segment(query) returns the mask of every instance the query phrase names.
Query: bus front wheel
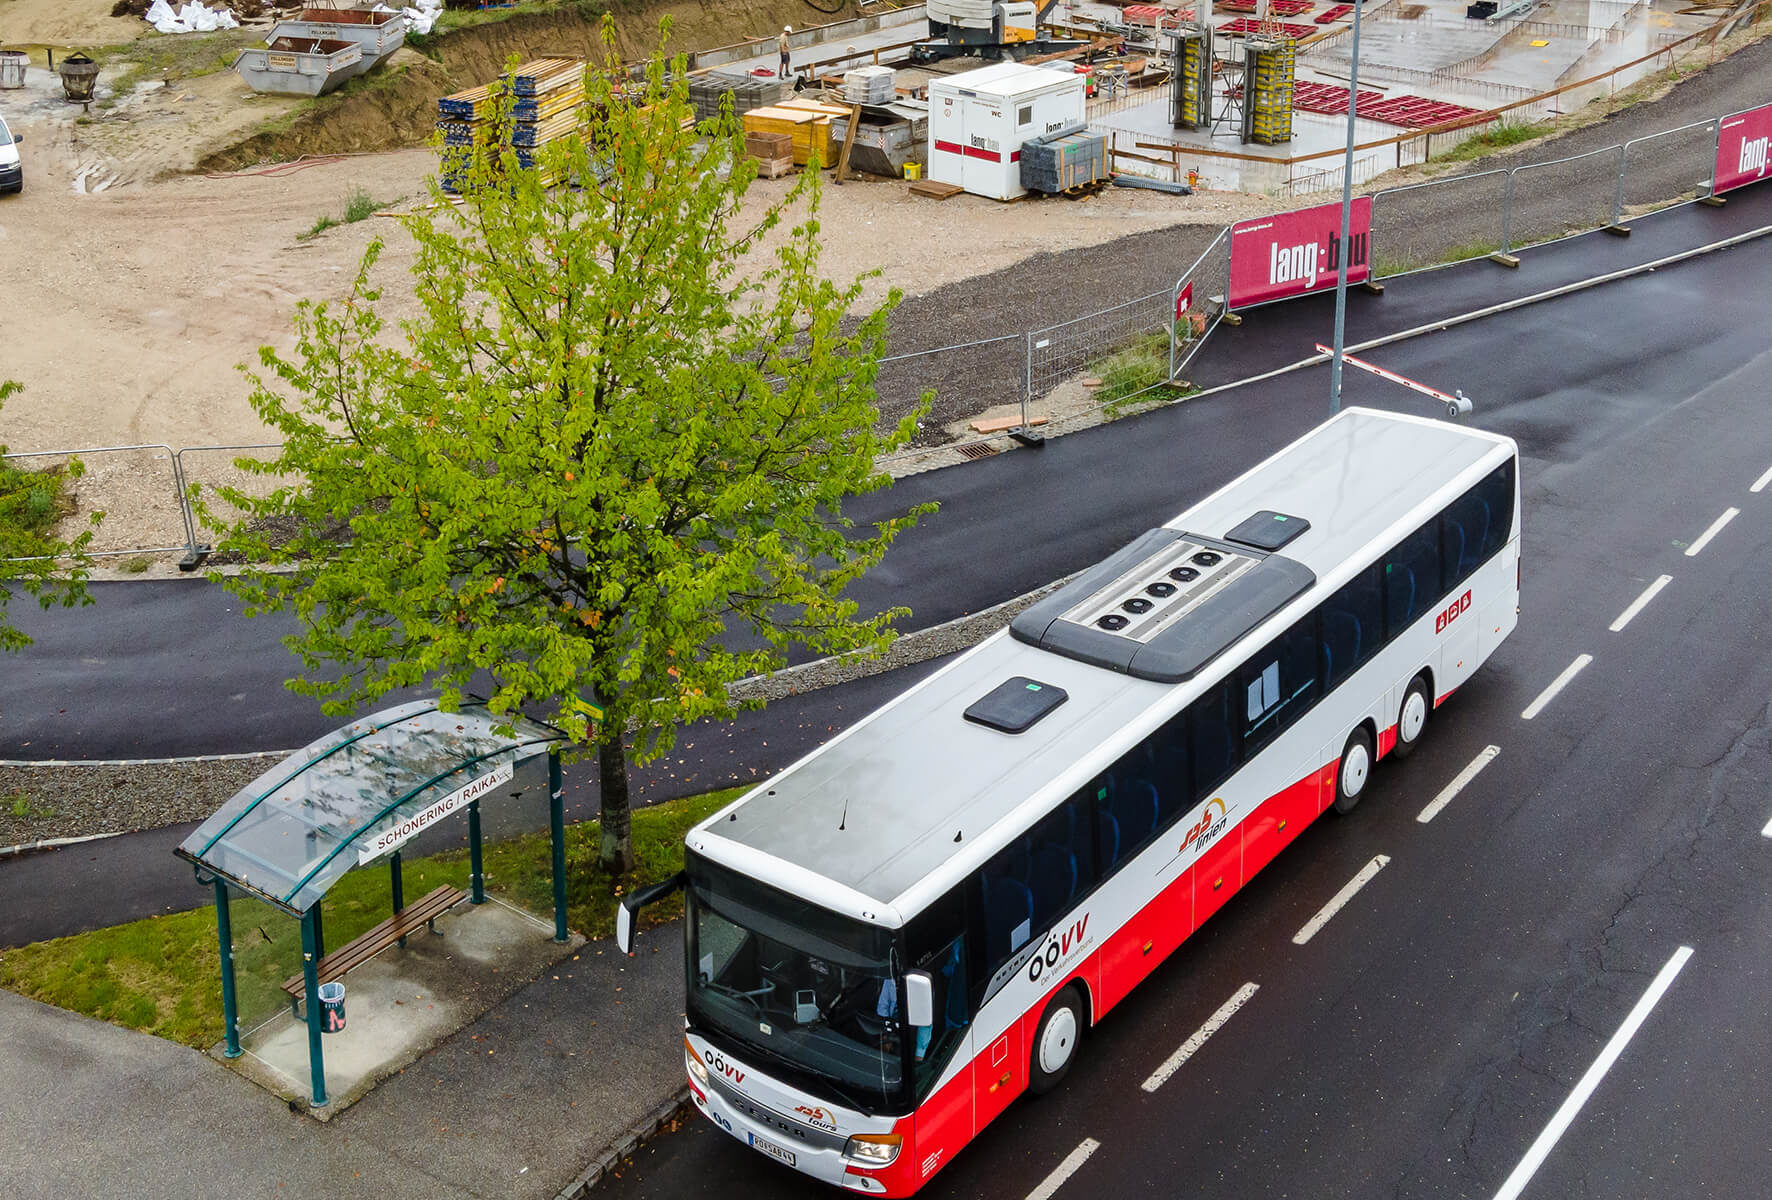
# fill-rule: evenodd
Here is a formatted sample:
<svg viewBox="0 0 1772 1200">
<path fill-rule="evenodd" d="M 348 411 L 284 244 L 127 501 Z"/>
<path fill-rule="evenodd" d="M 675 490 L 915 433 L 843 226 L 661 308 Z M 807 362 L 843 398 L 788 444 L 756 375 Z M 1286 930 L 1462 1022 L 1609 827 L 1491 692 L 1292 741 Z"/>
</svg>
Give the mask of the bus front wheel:
<svg viewBox="0 0 1772 1200">
<path fill-rule="evenodd" d="M 1393 756 L 1400 760 L 1411 754 L 1420 743 L 1432 706 L 1428 683 L 1425 675 L 1417 675 L 1409 684 L 1400 708 L 1397 729 L 1397 739 L 1392 751 Z"/>
<path fill-rule="evenodd" d="M 1369 781 L 1373 759 L 1372 739 L 1363 724 L 1350 734 L 1337 766 L 1334 807 L 1338 813 L 1349 813 L 1359 803 Z"/>
<path fill-rule="evenodd" d="M 1042 1017 L 1035 1034 L 1030 1063 L 1029 1090 L 1036 1095 L 1048 1093 L 1058 1086 L 1074 1062 L 1083 1024 L 1083 1008 L 1074 984 L 1064 988 L 1052 999 Z"/>
</svg>

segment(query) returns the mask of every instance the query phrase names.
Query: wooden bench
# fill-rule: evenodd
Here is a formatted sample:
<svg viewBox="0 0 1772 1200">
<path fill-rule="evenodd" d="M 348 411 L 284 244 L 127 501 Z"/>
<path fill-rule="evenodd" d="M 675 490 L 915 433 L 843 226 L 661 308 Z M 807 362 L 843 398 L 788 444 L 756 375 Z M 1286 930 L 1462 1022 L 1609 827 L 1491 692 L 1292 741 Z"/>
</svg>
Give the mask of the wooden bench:
<svg viewBox="0 0 1772 1200">
<path fill-rule="evenodd" d="M 444 884 L 351 941 L 323 955 L 317 965 L 317 984 L 336 980 L 423 926 L 435 932 L 434 920 L 468 897 L 467 891 Z M 290 997 L 292 1013 L 300 1017 L 300 1002 L 305 991 L 305 974 L 299 972 L 283 983 L 282 988 Z"/>
</svg>

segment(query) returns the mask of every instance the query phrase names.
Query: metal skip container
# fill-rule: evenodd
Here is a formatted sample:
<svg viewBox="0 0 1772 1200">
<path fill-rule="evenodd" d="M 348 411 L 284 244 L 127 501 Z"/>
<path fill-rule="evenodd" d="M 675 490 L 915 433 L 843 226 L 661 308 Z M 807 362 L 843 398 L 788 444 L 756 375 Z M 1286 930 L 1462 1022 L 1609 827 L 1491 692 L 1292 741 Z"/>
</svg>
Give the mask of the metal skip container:
<svg viewBox="0 0 1772 1200">
<path fill-rule="evenodd" d="M 928 106 L 925 101 L 904 100 L 880 106 L 863 106 L 858 130 L 850 151 L 850 166 L 873 175 L 898 178 L 907 164 L 923 165 L 927 155 Z M 848 117 L 841 117 L 833 122 L 833 139 L 839 143 L 849 140 Z"/>
<path fill-rule="evenodd" d="M 377 11 L 365 9 L 304 8 L 294 18 L 277 22 L 271 33 L 271 39 L 290 38 L 317 41 L 346 41 L 358 43 L 363 56 L 354 74 L 364 73 L 387 59 L 403 44 L 406 31 L 404 14 L 399 11 Z"/>
<path fill-rule="evenodd" d="M 235 60 L 233 68 L 255 92 L 315 96 L 332 90 L 357 73 L 363 50 L 356 42 L 325 39 L 317 40 L 280 37 L 272 40 L 266 48 L 246 48 Z"/>
</svg>

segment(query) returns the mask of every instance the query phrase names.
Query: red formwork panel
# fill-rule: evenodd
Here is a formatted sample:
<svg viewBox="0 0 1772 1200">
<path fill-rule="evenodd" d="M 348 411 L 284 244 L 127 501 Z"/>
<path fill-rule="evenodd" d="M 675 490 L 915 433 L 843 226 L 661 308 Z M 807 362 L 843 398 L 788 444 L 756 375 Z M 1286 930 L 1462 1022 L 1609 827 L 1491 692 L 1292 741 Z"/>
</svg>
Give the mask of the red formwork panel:
<svg viewBox="0 0 1772 1200">
<path fill-rule="evenodd" d="M 1270 0 L 1269 7 L 1270 14 L 1276 16 L 1292 16 L 1310 11 L 1314 6 L 1316 0 Z M 1215 0 L 1214 8 L 1218 11 L 1253 13 L 1259 12 L 1257 0 Z"/>
<path fill-rule="evenodd" d="M 1480 111 L 1460 105 L 1409 94 L 1386 97 L 1375 91 L 1360 91 L 1356 114 L 1362 118 L 1412 128 L 1420 128 L 1478 115 Z M 1348 88 L 1309 81 L 1297 81 L 1294 85 L 1294 107 L 1300 110 L 1331 115 L 1345 115 L 1348 104 Z"/>
<path fill-rule="evenodd" d="M 1327 25 L 1352 11 L 1354 5 L 1348 4 L 1336 4 L 1314 18 L 1314 23 L 1320 25 Z"/>
<path fill-rule="evenodd" d="M 1229 36 L 1242 36 L 1261 32 L 1261 22 L 1247 18 L 1237 18 L 1218 27 L 1217 32 Z M 1300 40 L 1316 32 L 1311 26 L 1291 23 L 1279 23 L 1278 28 L 1282 36 L 1296 40 Z"/>
</svg>

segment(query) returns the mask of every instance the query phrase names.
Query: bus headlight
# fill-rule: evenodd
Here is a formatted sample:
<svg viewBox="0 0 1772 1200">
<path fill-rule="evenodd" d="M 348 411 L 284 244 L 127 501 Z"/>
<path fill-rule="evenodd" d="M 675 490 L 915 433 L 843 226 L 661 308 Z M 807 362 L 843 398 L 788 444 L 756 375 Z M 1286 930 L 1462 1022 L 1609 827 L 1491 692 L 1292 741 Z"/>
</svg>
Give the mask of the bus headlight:
<svg viewBox="0 0 1772 1200">
<path fill-rule="evenodd" d="M 690 1042 L 685 1036 L 684 1042 L 688 1069 L 694 1078 L 705 1087 L 709 1084 L 709 1074 L 706 1067 Z"/>
<path fill-rule="evenodd" d="M 902 1135 L 892 1134 L 856 1135 L 847 1139 L 843 1154 L 861 1164 L 872 1167 L 881 1167 L 891 1164 L 899 1154 L 902 1143 Z"/>
</svg>

